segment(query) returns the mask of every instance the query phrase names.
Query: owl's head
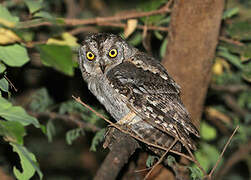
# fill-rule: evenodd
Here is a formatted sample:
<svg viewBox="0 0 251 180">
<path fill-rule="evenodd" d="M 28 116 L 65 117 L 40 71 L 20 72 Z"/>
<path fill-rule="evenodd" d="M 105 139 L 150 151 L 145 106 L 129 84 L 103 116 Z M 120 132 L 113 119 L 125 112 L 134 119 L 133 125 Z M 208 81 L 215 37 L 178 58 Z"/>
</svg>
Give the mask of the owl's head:
<svg viewBox="0 0 251 180">
<path fill-rule="evenodd" d="M 83 76 L 96 76 L 105 74 L 107 72 L 112 68 L 117 65 L 121 63 L 126 59 L 130 58 L 135 52 L 135 48 L 132 47 L 127 43 L 120 37 L 113 34 L 101 33 L 97 33 L 99 34 L 93 34 L 86 37 L 83 42 L 82 45 L 79 50 L 79 62 L 80 68 L 83 74 Z"/>
</svg>

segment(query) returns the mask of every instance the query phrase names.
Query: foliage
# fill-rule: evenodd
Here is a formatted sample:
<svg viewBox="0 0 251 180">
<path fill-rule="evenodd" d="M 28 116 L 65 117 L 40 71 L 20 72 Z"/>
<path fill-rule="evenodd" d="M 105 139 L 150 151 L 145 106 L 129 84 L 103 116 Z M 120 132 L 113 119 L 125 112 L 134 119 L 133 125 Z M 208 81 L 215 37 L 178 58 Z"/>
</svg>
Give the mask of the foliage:
<svg viewBox="0 0 251 180">
<path fill-rule="evenodd" d="M 97 148 L 98 144 L 104 140 L 105 129 L 102 129 L 96 133 L 92 141 L 92 143 L 90 149 L 90 150 L 95 152 L 96 150 L 97 152 Z"/>
<path fill-rule="evenodd" d="M 102 0 L 97 3 L 90 2 L 87 7 L 82 6 L 86 1 L 80 0 L 73 11 L 66 1 L 57 1 L 29 0 L 17 1 L 11 0 L 0 3 L 0 122 L 1 150 L 1 164 L 7 164 L 7 172 L 18 179 L 25 179 L 36 178 L 35 172 L 40 179 L 52 179 L 56 177 L 72 179 L 77 175 L 68 172 L 97 172 L 95 164 L 100 164 L 105 154 L 97 150 L 104 137 L 106 125 L 104 121 L 75 101 L 70 98 L 72 94 L 80 96 L 98 112 L 105 115 L 104 109 L 88 91 L 80 76 L 79 70 L 77 70 L 76 51 L 79 46 L 79 42 L 88 32 L 104 31 L 116 33 L 126 37 L 129 43 L 141 49 L 146 48 L 147 40 L 152 46 L 152 54 L 160 59 L 165 56 L 167 44 L 167 32 L 160 30 L 153 30 L 143 31 L 136 26 L 145 26 L 168 27 L 171 18 L 169 13 L 136 18 L 133 25 L 129 23 L 129 19 L 118 21 L 132 27 L 130 33 L 125 35 L 126 31 L 117 26 L 103 27 L 102 23 L 94 23 L 90 26 L 72 25 L 75 21 L 68 22 L 67 17 L 82 19 L 87 19 L 91 17 L 111 16 L 123 10 L 134 9 L 138 11 L 150 12 L 162 7 L 168 0 L 142 1 L 123 1 L 119 2 L 114 0 L 108 2 Z M 246 0 L 239 1 L 229 0 L 223 15 L 221 32 L 212 69 L 212 79 L 205 105 L 205 110 L 201 124 L 201 138 L 198 149 L 195 153 L 196 158 L 204 169 L 209 172 L 215 164 L 229 136 L 236 126 L 240 126 L 239 131 L 234 137 L 217 169 L 220 173 L 227 162 L 231 159 L 231 155 L 235 153 L 250 141 L 251 103 L 251 92 L 250 88 L 251 76 L 251 23 L 250 2 Z M 244 157 L 241 164 L 239 160 L 235 165 L 239 167 L 224 175 L 226 179 L 248 179 L 249 173 L 245 170 L 250 168 L 250 157 Z M 196 165 L 193 164 L 187 168 L 191 171 L 191 179 L 202 179 L 202 173 Z M 146 167 L 151 167 L 158 160 L 158 156 L 149 156 L 146 163 Z M 16 162 L 11 162 L 3 152 L 13 153 Z M 82 175 L 77 178 L 86 179 L 91 179 L 94 174 Z M 168 162 L 170 166 L 177 161 L 168 155 Z M 86 155 L 89 150 L 98 152 Z M 13 167 L 13 172 L 8 171 L 9 167 Z M 15 91 L 13 86 L 17 86 L 18 92 Z M 73 146 L 63 146 L 68 144 Z"/>
<path fill-rule="evenodd" d="M 148 168 L 153 166 L 157 159 L 158 161 L 159 157 L 158 156 L 150 155 L 149 155 L 146 161 L 146 165 Z"/>
<path fill-rule="evenodd" d="M 71 130 L 66 133 L 66 142 L 70 145 L 71 145 L 73 141 L 79 137 L 80 135 L 84 135 L 84 132 L 82 128 L 78 128 Z M 94 139 L 93 140 L 94 142 Z"/>
<path fill-rule="evenodd" d="M 42 63 L 47 66 L 51 66 L 60 71 L 68 75 L 73 75 L 73 69 L 74 65 L 72 61 L 72 53 L 71 49 L 67 46 L 57 45 L 39 45 L 38 48 L 39 53 L 40 51 Z"/>
<path fill-rule="evenodd" d="M 3 119 L 0 119 L 0 135 L 3 136 L 5 141 L 9 143 L 12 147 L 14 152 L 16 152 L 19 156 L 22 169 L 22 172 L 15 167 L 14 166 L 13 172 L 17 179 L 25 180 L 26 179 L 30 179 L 34 174 L 36 171 L 39 175 L 40 179 L 42 179 L 43 175 L 39 168 L 38 164 L 36 163 L 37 161 L 33 153 L 29 152 L 23 144 L 24 144 L 23 139 L 26 134 L 26 129 L 24 128 L 32 123 L 35 127 L 40 128 L 40 125 L 36 118 L 33 117 L 27 114 L 23 108 L 19 106 L 14 106 L 6 99 L 2 97 L 0 97 L 0 117 Z M 6 91 L 8 92 L 8 88 L 6 88 L 1 90 Z"/>
</svg>

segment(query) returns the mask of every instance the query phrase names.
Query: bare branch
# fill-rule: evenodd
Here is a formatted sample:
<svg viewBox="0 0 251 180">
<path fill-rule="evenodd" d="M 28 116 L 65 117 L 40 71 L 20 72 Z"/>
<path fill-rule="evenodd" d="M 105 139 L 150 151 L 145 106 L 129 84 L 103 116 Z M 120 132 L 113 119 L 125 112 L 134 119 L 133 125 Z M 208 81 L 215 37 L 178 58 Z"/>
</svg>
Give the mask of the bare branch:
<svg viewBox="0 0 251 180">
<path fill-rule="evenodd" d="M 220 35 L 219 40 L 229 43 L 234 44 L 239 46 L 243 46 L 246 44 L 239 42 L 241 41 L 232 40 L 234 39 L 229 39 L 223 36 L 221 36 Z"/>
<path fill-rule="evenodd" d="M 222 158 L 224 153 L 225 153 L 226 149 L 230 143 L 233 137 L 239 128 L 239 126 L 237 126 L 228 140 L 223 149 L 214 167 L 213 168 L 210 172 L 208 176 L 209 179 L 211 179 L 214 172 Z"/>
<path fill-rule="evenodd" d="M 238 85 L 234 84 L 228 85 L 220 85 L 212 84 L 211 83 L 210 88 L 217 91 L 222 91 L 232 93 L 237 93 L 241 91 L 251 90 L 250 89 L 248 86 L 244 85 Z"/>
<path fill-rule="evenodd" d="M 237 100 L 233 97 L 227 94 L 228 95 L 226 95 L 223 97 L 227 106 L 231 108 L 235 113 L 239 115 L 239 116 L 244 118 L 248 113 L 248 110 L 244 109 L 246 108 L 241 108 L 236 101 Z"/>
<path fill-rule="evenodd" d="M 169 146 L 168 150 L 165 151 L 165 152 L 161 157 L 155 165 L 154 163 L 154 165 L 144 178 L 144 180 L 148 180 L 147 179 L 155 168 L 162 162 L 164 158 L 174 145 L 177 143 L 178 139 L 174 139 L 173 143 Z"/>
<path fill-rule="evenodd" d="M 58 25 L 69 26 L 86 25 L 90 25 L 99 24 L 97 25 L 104 23 L 113 21 L 117 21 L 129 19 L 136 18 L 161 14 L 165 14 L 169 12 L 170 12 L 170 8 L 171 3 L 167 3 L 166 5 L 161 8 L 160 9 L 147 12 L 135 12 L 128 14 L 124 15 L 120 15 L 107 17 L 99 17 L 87 19 L 66 19 L 60 18 L 61 21 L 62 19 L 64 23 Z M 45 21 L 39 22 L 41 21 L 36 22 L 32 21 L 26 21 L 24 22 L 20 22 L 18 28 L 27 28 L 43 26 L 52 26 L 53 24 L 53 23 Z"/>
<path fill-rule="evenodd" d="M 93 124 L 80 120 L 80 118 L 72 115 L 64 115 L 53 112 L 46 112 L 38 113 L 30 112 L 28 113 L 35 117 L 39 117 L 44 116 L 48 117 L 48 119 L 60 119 L 65 121 L 66 122 L 72 122 L 77 125 L 78 125 L 78 127 L 90 130 L 93 132 L 96 132 L 100 130 L 101 128 L 98 127 Z"/>
<path fill-rule="evenodd" d="M 220 177 L 223 177 L 234 165 L 240 161 L 244 160 L 244 159 L 248 158 L 248 154 L 250 154 L 251 152 L 251 140 L 249 140 L 247 144 L 242 144 L 237 151 L 232 154 L 231 155 L 224 164 L 224 165 L 221 170 L 217 173 L 216 177 L 218 177 L 219 179 L 223 179 Z"/>
<path fill-rule="evenodd" d="M 16 87 L 14 85 L 8 78 L 5 74 L 4 77 L 9 83 L 11 88 L 12 87 L 13 88 L 16 93 L 18 91 Z"/>
<path fill-rule="evenodd" d="M 138 142 L 133 138 L 129 135 L 122 132 L 114 128 L 114 130 L 112 134 L 113 138 L 112 137 L 113 141 L 109 143 L 109 147 L 110 151 L 108 155 L 106 157 L 104 161 L 95 176 L 94 180 L 105 180 L 103 179 L 115 180 L 117 176 L 122 168 L 128 161 L 130 157 L 135 151 L 139 146 Z"/>
</svg>

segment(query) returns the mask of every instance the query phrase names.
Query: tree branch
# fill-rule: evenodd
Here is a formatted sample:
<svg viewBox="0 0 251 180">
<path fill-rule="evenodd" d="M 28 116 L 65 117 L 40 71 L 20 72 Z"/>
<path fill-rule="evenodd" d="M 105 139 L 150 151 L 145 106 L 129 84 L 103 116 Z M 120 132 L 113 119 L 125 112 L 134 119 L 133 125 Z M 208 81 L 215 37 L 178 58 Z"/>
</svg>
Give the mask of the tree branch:
<svg viewBox="0 0 251 180">
<path fill-rule="evenodd" d="M 119 21 L 128 19 L 137 18 L 148 16 L 156 15 L 161 14 L 165 14 L 169 12 L 170 12 L 169 5 L 170 7 L 170 3 L 167 3 L 166 5 L 161 8 L 160 9 L 147 12 L 134 12 L 126 14 L 107 17 L 100 17 L 85 19 L 66 19 L 60 18 L 58 19 L 63 21 L 64 22 L 58 25 L 68 26 L 87 25 L 96 25 L 94 24 L 101 25 L 99 24 L 115 21 Z M 46 21 L 39 21 L 30 20 L 32 21 L 28 21 L 20 22 L 17 27 L 20 28 L 27 28 L 43 26 L 52 26 L 53 24 L 52 22 Z"/>
<path fill-rule="evenodd" d="M 232 154 L 231 155 L 224 164 L 224 166 L 222 166 L 222 169 L 218 171 L 218 172 L 215 177 L 219 177 L 217 178 L 222 179 L 223 176 L 238 162 L 247 158 L 248 158 L 248 156 L 251 152 L 251 140 L 250 140 L 246 143 L 248 144 L 242 144 L 237 151 Z"/>
<path fill-rule="evenodd" d="M 223 98 L 227 106 L 232 109 L 235 113 L 239 115 L 240 117 L 245 118 L 245 116 L 249 113 L 248 110 L 244 109 L 246 108 L 241 108 L 236 101 L 235 98 L 227 94 L 223 96 Z"/>
<path fill-rule="evenodd" d="M 106 157 L 104 161 L 95 176 L 94 180 L 115 180 L 117 176 L 122 168 L 128 161 L 130 157 L 135 151 L 139 146 L 138 142 L 133 138 L 129 135 L 122 132 L 114 128 L 113 129 L 113 133 L 111 134 L 113 141 L 109 142 L 108 146 L 110 150 L 109 154 Z"/>
<path fill-rule="evenodd" d="M 93 124 L 80 120 L 80 118 L 72 115 L 64 115 L 53 112 L 43 112 L 39 113 L 29 112 L 29 114 L 35 117 L 40 117 L 45 116 L 49 118 L 47 119 L 60 119 L 65 121 L 66 122 L 71 122 L 77 125 L 78 127 L 91 130 L 92 132 L 96 132 L 100 130 L 101 129 Z"/>
<path fill-rule="evenodd" d="M 239 126 L 237 126 L 228 140 L 223 149 L 216 163 L 213 168 L 210 172 L 208 176 L 209 179 L 211 179 L 214 172 L 219 164 L 219 163 L 223 157 L 223 155 L 225 152 L 233 137 L 239 128 Z"/>
</svg>

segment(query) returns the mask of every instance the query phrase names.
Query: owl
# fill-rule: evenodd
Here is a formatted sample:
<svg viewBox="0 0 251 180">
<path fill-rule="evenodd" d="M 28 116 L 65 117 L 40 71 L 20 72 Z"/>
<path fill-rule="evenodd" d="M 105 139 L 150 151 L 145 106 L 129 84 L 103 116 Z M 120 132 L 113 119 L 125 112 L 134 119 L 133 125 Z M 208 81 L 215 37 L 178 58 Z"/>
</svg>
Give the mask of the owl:
<svg viewBox="0 0 251 180">
<path fill-rule="evenodd" d="M 105 33 L 99 33 L 86 36 L 79 50 L 79 66 L 81 70 L 84 81 L 86 81 L 89 89 L 97 98 L 115 120 L 118 125 L 127 131 L 149 143 L 168 148 L 176 138 L 180 139 L 186 143 L 190 149 L 195 150 L 196 148 L 192 136 L 199 137 L 199 133 L 195 126 L 191 123 L 190 117 L 180 98 L 180 88 L 170 76 L 165 68 L 161 65 L 159 61 L 130 45 L 127 42 L 117 35 Z M 173 150 L 180 150 L 182 142 L 178 142 L 173 148 Z M 149 146 L 148 148 L 158 154 L 162 150 Z"/>
</svg>

